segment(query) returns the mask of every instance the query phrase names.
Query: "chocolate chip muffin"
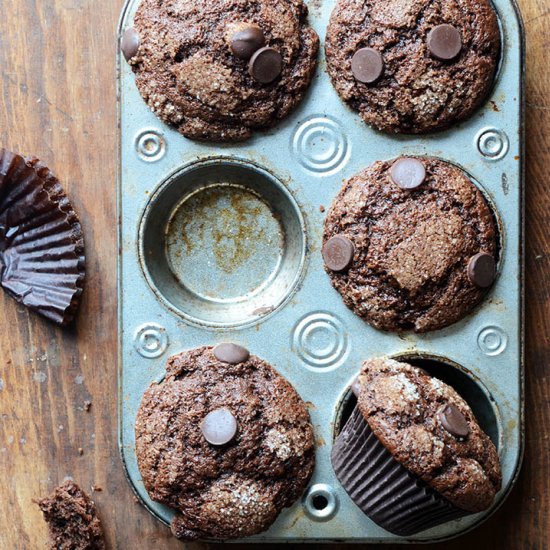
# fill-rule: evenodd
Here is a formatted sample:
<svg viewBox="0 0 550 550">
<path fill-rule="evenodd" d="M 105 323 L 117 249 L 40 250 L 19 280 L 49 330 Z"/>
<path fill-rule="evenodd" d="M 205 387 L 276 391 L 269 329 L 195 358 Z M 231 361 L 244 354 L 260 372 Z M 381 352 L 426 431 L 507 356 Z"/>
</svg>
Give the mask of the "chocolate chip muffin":
<svg viewBox="0 0 550 550">
<path fill-rule="evenodd" d="M 390 359 L 373 359 L 365 362 L 353 391 L 357 392 L 357 407 L 336 441 L 332 451 L 332 463 L 337 477 L 356 504 L 374 521 L 391 532 L 400 535 L 411 535 L 449 520 L 486 510 L 490 507 L 501 486 L 501 473 L 497 450 L 490 439 L 479 426 L 470 408 L 454 389 L 419 368 Z"/>
<path fill-rule="evenodd" d="M 90 498 L 78 485 L 71 480 L 67 480 L 54 491 L 50 497 L 41 499 L 37 502 L 49 527 L 50 535 L 50 550 L 104 550 L 105 546 L 102 528 L 94 502 Z"/>
<path fill-rule="evenodd" d="M 314 74 L 319 44 L 318 35 L 307 25 L 307 9 L 302 0 L 143 0 L 136 14 L 133 29 L 128 29 L 122 37 L 121 48 L 136 74 L 136 83 L 141 94 L 154 113 L 167 123 L 177 128 L 184 136 L 194 139 L 220 142 L 246 140 L 254 130 L 271 127 L 290 113 L 302 99 Z"/>
<path fill-rule="evenodd" d="M 339 0 L 331 16 L 327 33 L 326 52 L 329 74 L 339 95 L 350 107 L 359 112 L 364 121 L 379 130 L 391 133 L 420 134 L 444 129 L 457 122 L 468 118 L 485 99 L 492 85 L 499 59 L 500 35 L 496 14 L 489 0 Z"/>
<path fill-rule="evenodd" d="M 332 204 L 325 222 L 322 254 L 333 286 L 339 291 L 348 307 L 377 329 L 396 332 L 407 331 L 424 332 L 439 329 L 458 321 L 480 303 L 495 279 L 498 242 L 496 225 L 491 211 L 482 194 L 463 171 L 456 166 L 434 158 L 403 157 L 394 161 L 377 162 L 346 182 Z"/>
<path fill-rule="evenodd" d="M 314 468 L 314 450 L 313 431 L 305 405 L 292 386 L 269 365 L 243 348 L 234 344 L 221 344 L 215 347 L 202 347 L 172 357 L 168 362 L 165 380 L 152 384 L 143 397 L 136 421 L 136 451 L 143 482 L 151 498 L 178 511 L 172 523 L 172 531 L 179 539 L 190 540 L 199 538 L 228 539 L 245 537 L 264 531 L 273 523 L 282 509 L 293 504 L 305 489 Z"/>
</svg>

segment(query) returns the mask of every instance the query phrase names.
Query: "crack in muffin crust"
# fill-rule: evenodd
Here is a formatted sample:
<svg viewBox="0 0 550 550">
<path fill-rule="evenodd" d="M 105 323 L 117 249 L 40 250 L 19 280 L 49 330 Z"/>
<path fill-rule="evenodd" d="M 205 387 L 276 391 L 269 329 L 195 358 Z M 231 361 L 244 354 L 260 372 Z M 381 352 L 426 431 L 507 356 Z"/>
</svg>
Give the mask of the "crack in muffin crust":
<svg viewBox="0 0 550 550">
<path fill-rule="evenodd" d="M 160 384 L 153 383 L 144 395 L 136 420 L 136 453 L 144 484 L 152 499 L 178 510 L 171 528 L 177 537 L 190 540 L 200 538 L 227 539 L 248 536 L 265 530 L 274 522 L 282 508 L 289 506 L 302 494 L 311 476 L 314 465 L 313 431 L 305 405 L 293 387 L 267 363 L 252 355 L 238 364 L 229 364 L 217 359 L 211 347 L 203 347 L 173 356 L 168 363 L 166 377 Z M 237 420 L 238 428 L 235 438 L 224 446 L 209 445 L 201 431 L 201 422 L 208 413 L 221 407 L 228 408 Z"/>
<path fill-rule="evenodd" d="M 155 114 L 189 138 L 211 141 L 241 141 L 249 138 L 256 129 L 269 128 L 285 117 L 301 102 L 314 74 L 319 44 L 318 36 L 307 24 L 307 6 L 300 0 L 143 0 L 136 14 L 134 25 L 140 37 L 139 51 L 129 60 L 136 75 L 136 84 L 142 96 Z M 271 84 L 260 84 L 250 75 L 247 61 L 234 56 L 228 44 L 228 33 L 243 23 L 259 27 L 265 36 L 266 45 L 277 50 L 282 56 L 283 64 L 282 74 Z"/>
<path fill-rule="evenodd" d="M 326 269 L 333 285 L 340 293 L 348 307 L 376 328 L 384 330 L 425 332 L 445 327 L 461 319 L 482 300 L 488 290 L 475 286 L 469 279 L 467 266 L 470 258 L 481 251 L 497 257 L 497 232 L 492 213 L 482 194 L 458 167 L 437 159 L 423 158 L 427 178 L 421 186 L 411 191 L 404 191 L 391 181 L 390 172 L 392 161 L 377 162 L 346 182 L 333 202 L 325 221 L 323 243 L 338 234 L 352 241 L 355 251 L 353 260 L 347 271 L 337 272 Z"/>
<path fill-rule="evenodd" d="M 332 14 L 327 32 L 326 51 L 328 70 L 334 86 L 341 97 L 350 107 L 359 112 L 364 121 L 379 130 L 391 133 L 425 133 L 445 129 L 454 123 L 469 118 L 486 97 L 493 83 L 500 53 L 500 33 L 496 13 L 488 0 L 339 0 Z M 450 24 L 459 30 L 462 40 L 462 47 L 457 59 L 442 61 L 431 56 L 426 40 L 431 29 L 440 24 Z M 383 75 L 373 84 L 361 83 L 354 78 L 351 67 L 351 60 L 356 51 L 364 47 L 372 48 L 382 53 L 384 64 Z"/>
<path fill-rule="evenodd" d="M 497 450 L 491 440 L 480 428 L 468 404 L 452 387 L 425 373 L 422 369 L 390 359 L 379 358 L 365 361 L 359 377 L 359 388 L 358 407 L 371 429 L 396 460 L 456 506 L 469 512 L 479 512 L 489 508 L 501 486 L 502 480 Z M 462 438 L 450 434 L 439 419 L 438 412 L 442 405 L 451 405 L 459 411 L 467 424 L 467 436 Z"/>
</svg>

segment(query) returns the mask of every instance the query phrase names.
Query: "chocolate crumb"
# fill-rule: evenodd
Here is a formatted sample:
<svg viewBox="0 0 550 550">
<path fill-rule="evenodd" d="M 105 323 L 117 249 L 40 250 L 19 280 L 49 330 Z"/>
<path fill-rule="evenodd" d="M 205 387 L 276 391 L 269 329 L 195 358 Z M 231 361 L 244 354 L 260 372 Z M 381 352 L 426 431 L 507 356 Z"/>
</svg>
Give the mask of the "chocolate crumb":
<svg viewBox="0 0 550 550">
<path fill-rule="evenodd" d="M 95 504 L 86 493 L 82 491 L 78 485 L 71 480 L 67 480 L 55 490 L 49 498 L 45 498 L 35 501 L 40 508 L 48 525 L 50 537 L 49 550 L 105 550 L 105 545 L 101 523 L 98 517 Z"/>
</svg>

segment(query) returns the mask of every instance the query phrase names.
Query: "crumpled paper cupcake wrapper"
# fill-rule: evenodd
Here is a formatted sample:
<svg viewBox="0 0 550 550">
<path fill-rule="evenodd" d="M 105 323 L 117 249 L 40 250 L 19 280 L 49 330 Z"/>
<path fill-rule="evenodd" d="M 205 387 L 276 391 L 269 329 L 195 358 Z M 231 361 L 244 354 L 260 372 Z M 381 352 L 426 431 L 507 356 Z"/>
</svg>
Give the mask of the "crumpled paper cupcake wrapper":
<svg viewBox="0 0 550 550">
<path fill-rule="evenodd" d="M 409 536 L 446 522 L 468 515 L 466 511 L 457 508 L 412 474 L 396 460 L 373 433 L 357 407 L 335 442 L 331 455 L 332 465 L 338 479 L 355 504 L 372 520 L 387 531 L 400 536 Z"/>
<path fill-rule="evenodd" d="M 35 158 L 27 159 L 17 154 L 1 149 L 0 154 L 0 285 L 17 301 L 60 325 L 66 325 L 72 320 L 77 310 L 82 292 L 85 274 L 84 244 L 82 230 L 76 214 L 58 181 L 49 170 Z"/>
</svg>

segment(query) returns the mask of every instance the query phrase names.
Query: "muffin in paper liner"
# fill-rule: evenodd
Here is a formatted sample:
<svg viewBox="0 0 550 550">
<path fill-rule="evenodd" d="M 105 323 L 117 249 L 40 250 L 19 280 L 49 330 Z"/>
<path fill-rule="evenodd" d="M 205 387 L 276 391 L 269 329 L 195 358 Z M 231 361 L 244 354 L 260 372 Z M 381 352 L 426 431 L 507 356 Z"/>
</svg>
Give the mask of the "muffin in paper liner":
<svg viewBox="0 0 550 550">
<path fill-rule="evenodd" d="M 438 525 L 471 514 L 452 504 L 411 473 L 395 459 L 374 434 L 357 406 L 334 444 L 331 455 L 332 465 L 338 479 L 355 504 L 373 521 L 391 533 L 401 536 L 409 536 Z"/>
<path fill-rule="evenodd" d="M 83 288 L 85 273 L 84 242 L 81 226 L 74 210 L 57 179 L 45 165 L 35 158 L 27 158 L 0 148 L 0 284 L 13 298 L 30 309 L 61 325 L 66 325 L 71 322 L 78 308 Z"/>
</svg>

